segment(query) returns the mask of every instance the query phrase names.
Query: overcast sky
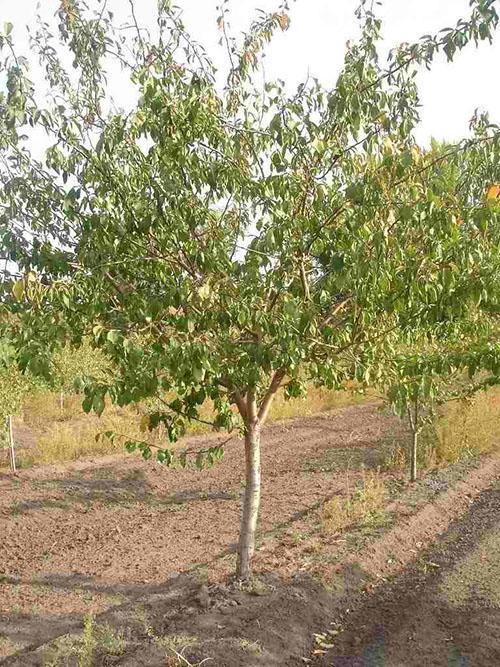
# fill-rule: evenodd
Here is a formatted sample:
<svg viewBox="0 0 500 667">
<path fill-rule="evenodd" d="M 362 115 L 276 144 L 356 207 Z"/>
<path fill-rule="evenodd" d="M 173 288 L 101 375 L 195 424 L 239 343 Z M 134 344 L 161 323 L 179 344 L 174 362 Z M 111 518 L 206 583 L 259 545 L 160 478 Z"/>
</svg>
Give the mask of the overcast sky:
<svg viewBox="0 0 500 667">
<path fill-rule="evenodd" d="M 472 45 L 459 55 L 451 66 L 441 58 L 430 72 L 423 72 L 419 78 L 422 103 L 422 123 L 418 133 L 419 140 L 426 143 L 432 135 L 439 139 L 456 140 L 467 134 L 469 121 L 476 107 L 489 110 L 493 121 L 500 123 L 500 29 L 493 45 L 483 44 L 477 49 Z M 353 13 L 358 0 L 297 0 L 291 11 L 292 24 L 289 31 L 274 40 L 266 61 L 266 76 L 271 79 L 278 76 L 293 85 L 304 79 L 308 72 L 326 84 L 334 83 L 342 62 L 346 40 L 356 36 L 356 22 Z M 459 18 L 469 16 L 469 0 L 385 0 L 378 9 L 383 19 L 384 46 L 388 49 L 403 41 L 412 41 L 424 34 L 433 33 L 444 27 L 453 26 Z M 176 4 L 183 8 L 185 22 L 192 35 L 213 54 L 220 52 L 217 42 L 220 36 L 216 27 L 216 7 L 220 0 L 177 0 Z M 24 27 L 27 23 L 34 24 L 37 0 L 0 0 L 0 25 L 9 20 L 15 27 L 14 36 L 22 51 L 27 52 L 27 41 Z M 232 28 L 236 35 L 246 27 L 254 16 L 256 6 L 269 11 L 277 6 L 277 0 L 232 0 Z M 140 24 L 150 24 L 154 15 L 156 0 L 134 0 Z M 108 6 L 119 15 L 128 12 L 129 0 L 108 0 Z M 42 0 L 43 16 L 53 16 L 59 5 L 59 0 Z M 91 5 L 99 6 L 98 0 L 88 0 Z"/>
</svg>

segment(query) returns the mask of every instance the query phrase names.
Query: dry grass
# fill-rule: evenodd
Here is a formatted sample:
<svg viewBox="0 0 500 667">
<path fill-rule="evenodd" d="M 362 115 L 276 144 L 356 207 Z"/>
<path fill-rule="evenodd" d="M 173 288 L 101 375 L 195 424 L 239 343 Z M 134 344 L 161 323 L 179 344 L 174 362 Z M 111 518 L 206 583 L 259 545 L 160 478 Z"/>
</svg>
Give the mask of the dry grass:
<svg viewBox="0 0 500 667">
<path fill-rule="evenodd" d="M 322 516 L 322 526 L 324 531 L 330 534 L 336 534 L 351 526 L 366 527 L 378 525 L 385 517 L 383 509 L 388 495 L 387 487 L 378 473 L 365 473 L 361 481 L 352 490 L 348 488 L 347 497 L 336 497 L 324 504 Z"/>
<path fill-rule="evenodd" d="M 472 400 L 451 402 L 444 409 L 440 417 L 429 434 L 436 463 L 452 463 L 464 457 L 475 456 L 492 451 L 500 447 L 500 387 L 495 387 L 486 392 L 479 393 Z"/>
<path fill-rule="evenodd" d="M 130 439 L 143 439 L 144 435 L 139 428 L 140 417 L 148 408 L 144 405 L 121 408 L 109 404 L 100 419 L 94 414 L 85 414 L 81 407 L 82 396 L 66 393 L 61 407 L 60 394 L 40 391 L 30 395 L 25 403 L 20 424 L 32 430 L 34 441 L 30 447 L 20 449 L 18 455 L 20 467 L 24 467 L 77 460 L 87 457 L 96 457 L 125 451 L 119 442 L 114 443 L 105 438 L 96 439 L 96 434 L 110 430 L 124 435 Z M 315 414 L 354 403 L 366 401 L 368 397 L 352 392 L 335 392 L 311 387 L 306 398 L 286 400 L 282 395 L 277 396 L 268 419 L 274 421 Z M 209 430 L 208 426 L 194 422 L 189 427 L 189 434 L 200 434 Z M 209 422 L 213 417 L 213 410 L 209 402 L 201 408 L 201 417 Z M 165 445 L 164 433 L 160 430 L 147 436 L 148 440 Z"/>
<path fill-rule="evenodd" d="M 364 394 L 352 391 L 334 391 L 315 387 L 311 387 L 308 391 L 306 397 L 286 400 L 282 394 L 277 395 L 275 400 L 272 405 L 269 416 L 269 421 L 278 421 L 298 417 L 303 417 L 310 416 L 331 410 L 355 404 L 359 404 L 373 399 L 373 395 L 368 392 Z"/>
<path fill-rule="evenodd" d="M 16 425 L 24 437 L 27 429 L 30 442 L 18 441 L 18 467 L 25 467 L 77 460 L 86 457 L 95 457 L 124 452 L 123 446 L 104 437 L 96 438 L 97 435 L 109 431 L 113 431 L 130 439 L 144 439 L 145 435 L 140 429 L 140 418 L 147 408 L 143 405 L 123 407 L 108 404 L 102 416 L 98 417 L 95 413 L 86 414 L 81 407 L 82 395 L 69 394 L 65 395 L 62 410 L 59 393 L 37 392 L 30 395 L 25 403 L 22 414 Z M 162 428 L 147 436 L 148 440 L 156 444 L 164 444 L 165 440 Z"/>
<path fill-rule="evenodd" d="M 442 406 L 436 419 L 432 424 L 424 428 L 420 436 L 417 457 L 418 468 L 428 469 L 450 464 L 500 449 L 500 387 L 493 387 L 487 391 L 478 393 L 470 399 L 450 402 Z M 396 443 L 385 459 L 383 467 L 387 470 L 403 470 L 409 466 L 409 453 L 407 448 Z"/>
</svg>

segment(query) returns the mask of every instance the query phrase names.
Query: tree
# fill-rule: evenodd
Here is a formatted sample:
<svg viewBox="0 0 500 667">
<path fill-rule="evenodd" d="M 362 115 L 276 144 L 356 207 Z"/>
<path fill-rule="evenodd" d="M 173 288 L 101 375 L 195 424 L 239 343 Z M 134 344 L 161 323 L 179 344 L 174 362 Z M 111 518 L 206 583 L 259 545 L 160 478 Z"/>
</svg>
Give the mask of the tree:
<svg viewBox="0 0 500 667">
<path fill-rule="evenodd" d="M 59 390 L 60 398 L 60 408 L 62 413 L 64 406 L 64 395 L 79 389 L 84 385 L 86 377 L 99 378 L 103 379 L 106 377 L 107 367 L 104 357 L 97 352 L 90 344 L 88 340 L 83 340 L 81 344 L 76 348 L 68 347 L 56 351 L 52 358 L 52 370 L 50 374 L 52 387 Z"/>
<path fill-rule="evenodd" d="M 399 355 L 388 367 L 382 385 L 385 390 L 387 399 L 398 416 L 407 420 L 411 433 L 410 458 L 410 482 L 417 481 L 417 465 L 419 436 L 423 428 L 436 418 L 437 408 L 453 400 L 470 400 L 479 392 L 499 384 L 500 378 L 500 350 L 498 328 L 488 328 L 488 336 L 475 335 L 475 339 L 463 337 L 461 341 L 448 341 L 439 348 L 423 350 L 407 355 Z"/>
<path fill-rule="evenodd" d="M 165 0 L 159 2 L 157 34 L 151 37 L 136 24 L 136 36 L 128 40 L 113 31 L 112 17 L 103 10 L 93 16 L 81 1 L 66 0 L 60 8 L 58 40 L 42 21 L 31 45 L 42 61 L 53 94 L 42 105 L 26 74 L 27 62 L 16 54 L 8 26 L 1 45 L 7 54 L 8 90 L 0 105 L 2 239 L 9 258 L 19 269 L 4 279 L 4 300 L 21 367 L 36 373 L 49 373 L 51 348 L 66 341 L 77 345 L 88 335 L 115 367 L 112 381 L 87 383 L 83 408 L 103 412 L 106 395 L 121 405 L 157 395 L 165 408 L 149 415 L 145 428 L 163 424 L 171 441 L 175 441 L 206 399 L 214 401 L 216 429 L 230 429 L 241 423 L 245 441 L 246 485 L 238 554 L 238 576 L 249 577 L 260 499 L 260 435 L 275 393 L 282 388 L 290 397 L 301 393 L 308 378 L 334 388 L 353 378 L 368 382 L 381 373 L 381 352 L 392 348 L 401 337 L 424 328 L 431 337 L 439 322 L 467 310 L 478 291 L 488 296 L 488 265 L 478 264 L 477 253 L 490 254 L 490 232 L 483 234 L 477 252 L 467 247 L 475 226 L 461 230 L 449 208 L 449 180 L 440 178 L 438 166 L 446 160 L 429 161 L 417 147 L 411 134 L 419 118 L 415 71 L 443 49 L 450 59 L 471 40 L 491 39 L 499 18 L 491 0 L 473 0 L 470 18 L 445 32 L 393 50 L 384 70 L 377 52 L 381 23 L 363 2 L 358 11 L 361 38 L 347 47 L 344 65 L 333 90 L 310 78 L 290 96 L 281 81 L 254 85 L 264 47 L 276 30 L 286 30 L 289 22 L 286 3 L 272 14 L 261 14 L 239 44 L 229 35 L 227 7 L 224 3 L 218 21 L 227 51 L 229 70 L 226 87 L 217 85 L 213 63 L 186 32 L 178 12 Z M 106 70 L 113 61 L 122 64 L 124 81 L 137 91 L 137 106 L 123 112 L 112 108 L 106 95 Z M 50 145 L 41 157 L 29 151 L 31 128 L 44 132 Z M 186 464 L 186 455 L 168 447 L 157 450 L 158 461 Z M 72 54 L 74 70 L 68 73 L 59 57 L 58 43 Z M 150 458 L 152 446 L 146 441 L 126 443 Z M 197 455 L 211 463 L 222 454 L 218 448 Z M 453 146 L 456 154 L 470 149 L 478 137 Z M 487 141 L 498 146 L 498 135 L 491 131 Z M 445 257 L 455 280 L 441 267 Z"/>
<path fill-rule="evenodd" d="M 14 351 L 8 341 L 4 339 L 0 339 L 0 441 L 5 441 L 9 451 L 10 462 L 12 471 L 16 473 L 16 463 L 12 424 L 12 417 L 20 412 L 24 399 L 28 393 L 34 387 L 33 379 L 28 377 L 20 372 L 15 363 L 15 358 Z"/>
<path fill-rule="evenodd" d="M 477 264 L 482 262 L 487 269 L 487 293 L 476 292 L 473 307 L 457 313 L 443 321 L 431 342 L 425 335 L 419 340 L 414 335 L 411 346 L 403 340 L 397 355 L 385 360 L 383 373 L 379 382 L 394 410 L 400 417 L 407 418 L 412 435 L 410 454 L 410 481 L 417 479 L 417 459 L 418 437 L 423 427 L 433 418 L 436 406 L 458 398 L 470 397 L 476 392 L 498 384 L 500 373 L 500 333 L 498 316 L 500 312 L 499 255 L 496 251 L 500 245 L 499 229 L 494 227 L 489 238 L 490 251 L 485 257 L 479 237 L 498 215 L 500 208 L 500 188 L 496 182 L 499 177 L 498 145 L 489 141 L 491 126 L 486 115 L 473 118 L 476 140 L 465 153 L 458 155 L 453 147 L 434 142 L 428 156 L 429 164 L 439 164 L 437 175 L 440 180 L 448 181 L 448 206 L 455 212 L 457 225 L 471 233 L 468 237 L 469 246 L 478 251 Z M 456 279 L 456 267 L 443 262 L 447 290 Z M 442 156 L 446 156 L 446 164 L 442 164 Z"/>
</svg>

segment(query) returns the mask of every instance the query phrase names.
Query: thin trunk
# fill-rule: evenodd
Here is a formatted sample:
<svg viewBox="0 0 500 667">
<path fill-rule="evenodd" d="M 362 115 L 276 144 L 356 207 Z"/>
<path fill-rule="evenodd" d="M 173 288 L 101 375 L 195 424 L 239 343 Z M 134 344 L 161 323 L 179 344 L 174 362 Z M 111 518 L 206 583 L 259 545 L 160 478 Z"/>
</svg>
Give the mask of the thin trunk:
<svg viewBox="0 0 500 667">
<path fill-rule="evenodd" d="M 408 415 L 412 434 L 412 438 L 410 454 L 410 481 L 414 483 L 417 479 L 417 458 L 418 444 L 419 422 L 419 405 L 418 396 L 414 398 L 413 407 L 413 414 L 410 406 L 408 409 Z"/>
<path fill-rule="evenodd" d="M 254 421 L 247 423 L 245 437 L 246 481 L 238 553 L 237 574 L 238 579 L 248 579 L 250 575 L 251 560 L 255 549 L 255 537 L 260 501 L 261 477 L 260 452 L 260 423 Z"/>
<path fill-rule="evenodd" d="M 410 475 L 410 481 L 414 483 L 417 479 L 417 460 L 418 438 L 418 431 L 414 430 L 412 434 L 411 458 Z"/>
<path fill-rule="evenodd" d="M 60 391 L 59 401 L 60 405 L 60 412 L 63 413 L 64 409 L 64 391 Z"/>
<path fill-rule="evenodd" d="M 13 434 L 12 417 L 8 415 L 7 420 L 7 430 L 9 445 L 10 463 L 12 472 L 16 472 L 17 468 L 16 465 L 15 450 Z"/>
</svg>

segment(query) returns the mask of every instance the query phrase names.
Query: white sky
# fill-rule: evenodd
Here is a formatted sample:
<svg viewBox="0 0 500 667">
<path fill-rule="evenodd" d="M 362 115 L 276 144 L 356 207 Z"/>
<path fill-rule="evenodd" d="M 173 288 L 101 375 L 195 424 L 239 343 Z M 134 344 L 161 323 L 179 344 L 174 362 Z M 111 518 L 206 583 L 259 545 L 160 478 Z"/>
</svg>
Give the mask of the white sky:
<svg viewBox="0 0 500 667">
<path fill-rule="evenodd" d="M 492 121 L 500 123 L 500 27 L 494 45 L 482 44 L 477 50 L 472 44 L 450 65 L 442 59 L 436 62 L 431 72 L 423 71 L 419 78 L 422 104 L 422 122 L 417 138 L 424 143 L 432 136 L 439 139 L 456 140 L 467 134 L 469 121 L 476 107 L 490 111 Z M 292 24 L 289 31 L 274 40 L 266 59 L 266 76 L 270 79 L 279 77 L 294 86 L 305 78 L 308 72 L 326 84 L 334 83 L 343 59 L 345 42 L 356 35 L 356 23 L 353 13 L 359 0 L 297 0 L 291 11 Z M 454 26 L 459 18 L 469 16 L 469 0 L 385 0 L 378 9 L 384 21 L 383 32 L 386 47 L 391 48 L 402 41 L 413 41 L 422 35 L 436 32 L 443 27 Z M 177 0 L 176 4 L 183 8 L 185 22 L 193 37 L 203 44 L 212 55 L 220 51 L 217 42 L 220 36 L 215 22 L 219 0 Z M 0 0 L 0 26 L 6 21 L 14 23 L 14 39 L 25 55 L 29 55 L 24 27 L 27 23 L 34 25 L 37 0 Z M 278 0 L 232 0 L 232 27 L 235 34 L 244 29 L 255 15 L 255 6 L 267 10 L 276 8 Z M 151 24 L 157 0 L 134 0 L 140 24 Z M 119 15 L 129 10 L 129 0 L 108 0 L 108 6 Z M 58 0 L 42 0 L 43 16 L 53 16 L 60 3 Z M 91 5 L 100 6 L 99 0 L 89 0 Z"/>
</svg>

